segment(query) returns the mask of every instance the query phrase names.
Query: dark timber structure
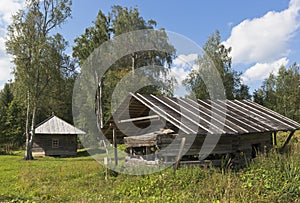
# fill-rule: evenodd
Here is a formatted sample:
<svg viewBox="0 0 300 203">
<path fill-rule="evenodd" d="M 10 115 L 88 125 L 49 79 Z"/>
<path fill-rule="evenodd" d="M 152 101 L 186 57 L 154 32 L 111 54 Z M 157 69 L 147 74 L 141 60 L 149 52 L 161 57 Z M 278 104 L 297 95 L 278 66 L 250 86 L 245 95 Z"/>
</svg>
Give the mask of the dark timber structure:
<svg viewBox="0 0 300 203">
<path fill-rule="evenodd" d="M 73 156 L 77 154 L 77 135 L 86 134 L 82 131 L 61 119 L 53 115 L 52 117 L 38 125 L 35 130 L 35 137 L 33 145 L 33 156 Z"/>
<path fill-rule="evenodd" d="M 296 130 L 300 129 L 300 124 L 271 110 L 251 101 L 245 100 L 241 101 L 235 100 L 194 100 L 183 98 L 175 98 L 160 96 L 136 94 L 131 94 L 119 107 L 114 113 L 108 124 L 102 129 L 107 138 L 119 143 L 125 143 L 127 147 L 127 151 L 135 158 L 139 156 L 148 155 L 147 159 L 157 160 L 166 162 L 176 160 L 182 152 L 183 153 L 182 162 L 203 162 L 203 157 L 211 163 L 218 165 L 224 157 L 230 157 L 233 163 L 240 165 L 244 164 L 245 157 L 250 159 L 255 157 L 258 152 L 264 152 L 269 150 L 272 146 L 277 144 L 276 135 L 277 131 L 289 131 L 290 133 L 283 147 L 287 145 Z M 213 149 L 211 153 L 207 154 L 202 149 Z M 220 137 L 215 147 L 215 142 L 219 133 Z"/>
</svg>

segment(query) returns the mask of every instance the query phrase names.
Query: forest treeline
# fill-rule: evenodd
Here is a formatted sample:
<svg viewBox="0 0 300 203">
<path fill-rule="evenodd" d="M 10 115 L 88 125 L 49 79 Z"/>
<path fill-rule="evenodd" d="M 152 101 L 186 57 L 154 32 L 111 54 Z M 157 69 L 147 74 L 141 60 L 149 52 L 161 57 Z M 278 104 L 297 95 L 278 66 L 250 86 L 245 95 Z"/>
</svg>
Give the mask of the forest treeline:
<svg viewBox="0 0 300 203">
<path fill-rule="evenodd" d="M 105 121 L 111 116 L 111 96 L 114 89 L 123 76 L 142 66 L 162 67 L 158 69 L 147 68 L 147 76 L 160 81 L 161 87 L 148 86 L 139 90 L 140 93 L 163 94 L 172 95 L 176 82 L 174 78 L 162 80 L 161 76 L 169 73 L 176 55 L 176 50 L 168 41 L 167 36 L 163 29 L 157 28 L 157 22 L 152 19 L 147 20 L 142 17 L 137 8 L 128 8 L 114 5 L 107 15 L 100 10 L 91 26 L 86 28 L 84 33 L 74 40 L 73 52 L 70 56 L 65 52 L 69 44 L 60 33 L 55 33 L 56 27 L 61 27 L 71 16 L 72 0 L 27 0 L 26 8 L 14 15 L 12 24 L 8 28 L 8 39 L 6 43 L 6 51 L 13 56 L 13 66 L 14 81 L 7 82 L 0 93 L 0 153 L 26 147 L 27 153 L 25 158 L 31 159 L 30 150 L 36 125 L 53 114 L 71 123 L 73 122 L 72 113 L 72 99 L 74 82 L 79 75 L 85 61 L 93 51 L 103 43 L 123 33 L 144 29 L 161 30 L 159 46 L 168 48 L 169 53 L 154 51 L 148 51 L 133 53 L 120 59 L 108 69 L 104 77 L 98 81 L 99 86 L 94 98 L 96 105 L 95 113 L 100 112 L 100 107 Z M 300 82 L 299 65 L 295 64 L 290 67 L 282 66 L 278 73 L 273 73 L 264 81 L 262 86 L 250 96 L 249 87 L 242 82 L 240 72 L 235 71 L 232 67 L 232 60 L 230 56 L 231 49 L 224 46 L 221 42 L 221 34 L 217 31 L 211 35 L 203 46 L 206 55 L 199 55 L 196 62 L 201 68 L 191 71 L 183 83 L 188 90 L 194 93 L 197 98 L 202 99 L 209 98 L 209 94 L 201 77 L 207 63 L 207 56 L 213 62 L 223 81 L 226 99 L 251 99 L 288 117 L 300 121 L 299 103 L 300 99 Z"/>
</svg>

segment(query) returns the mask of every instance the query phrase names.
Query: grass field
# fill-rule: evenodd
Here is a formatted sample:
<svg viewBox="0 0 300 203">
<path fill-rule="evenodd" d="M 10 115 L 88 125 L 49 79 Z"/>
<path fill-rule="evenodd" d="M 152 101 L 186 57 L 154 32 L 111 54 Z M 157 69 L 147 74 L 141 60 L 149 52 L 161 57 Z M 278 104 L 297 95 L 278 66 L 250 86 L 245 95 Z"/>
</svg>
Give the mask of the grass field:
<svg viewBox="0 0 300 203">
<path fill-rule="evenodd" d="M 287 155 L 281 155 L 274 152 L 270 153 L 268 157 L 262 156 L 258 158 L 245 169 L 238 171 L 232 171 L 228 169 L 218 169 L 214 168 L 204 169 L 197 167 L 180 167 L 178 171 L 174 174 L 171 168 L 155 174 L 140 176 L 132 176 L 121 174 L 117 176 L 110 175 L 106 180 L 105 175 L 105 168 L 89 156 L 84 156 L 73 158 L 54 158 L 50 157 L 38 158 L 33 161 L 22 161 L 23 152 L 16 152 L 15 155 L 5 156 L 0 156 L 0 202 L 215 202 L 300 202 L 300 144 L 298 140 L 300 132 L 292 139 L 292 152 Z"/>
</svg>

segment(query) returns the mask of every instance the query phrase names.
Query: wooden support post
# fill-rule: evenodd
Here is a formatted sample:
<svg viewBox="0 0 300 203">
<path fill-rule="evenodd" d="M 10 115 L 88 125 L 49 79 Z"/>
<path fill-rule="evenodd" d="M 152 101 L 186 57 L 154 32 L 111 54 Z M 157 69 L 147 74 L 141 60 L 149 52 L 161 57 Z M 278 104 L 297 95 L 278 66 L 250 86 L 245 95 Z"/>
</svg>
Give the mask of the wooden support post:
<svg viewBox="0 0 300 203">
<path fill-rule="evenodd" d="M 273 135 L 273 145 L 276 146 L 277 146 L 277 132 L 274 132 Z"/>
<path fill-rule="evenodd" d="M 174 174 L 178 168 L 179 162 L 182 155 L 183 149 L 185 145 L 186 141 L 186 139 L 184 136 L 181 141 L 181 142 L 178 155 L 176 158 L 176 162 L 174 166 Z"/>
<path fill-rule="evenodd" d="M 148 146 L 144 147 L 146 148 L 145 151 L 146 149 L 145 154 L 148 155 L 150 154 L 150 147 Z"/>
<path fill-rule="evenodd" d="M 105 180 L 107 180 L 108 174 L 108 160 L 106 156 L 104 159 L 104 164 L 106 169 L 105 172 Z"/>
<path fill-rule="evenodd" d="M 113 127 L 113 140 L 114 154 L 115 166 L 119 165 L 118 164 L 118 158 L 117 147 L 117 143 L 116 130 L 114 124 Z"/>
<path fill-rule="evenodd" d="M 291 131 L 291 132 L 288 137 L 281 149 L 283 150 L 281 151 L 284 151 L 289 142 L 293 135 L 294 135 L 295 131 Z"/>
</svg>

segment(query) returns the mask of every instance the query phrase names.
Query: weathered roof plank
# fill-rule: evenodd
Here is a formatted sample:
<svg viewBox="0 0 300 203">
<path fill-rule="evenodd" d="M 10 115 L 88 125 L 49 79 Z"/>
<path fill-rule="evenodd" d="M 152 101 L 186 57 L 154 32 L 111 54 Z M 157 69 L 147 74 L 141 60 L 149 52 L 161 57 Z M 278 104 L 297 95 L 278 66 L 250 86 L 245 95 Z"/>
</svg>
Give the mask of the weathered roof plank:
<svg viewBox="0 0 300 203">
<path fill-rule="evenodd" d="M 255 133 L 300 130 L 300 124 L 271 110 L 264 107 L 251 101 L 245 100 L 241 101 L 235 100 L 194 100 L 187 98 L 176 98 L 160 96 L 136 94 L 130 93 L 131 96 L 124 101 L 114 114 L 118 116 L 119 119 L 131 119 L 136 120 L 140 117 L 150 116 L 149 110 L 153 112 L 160 117 L 180 130 L 187 134 L 216 134 L 231 135 Z M 123 112 L 126 112 L 125 107 L 129 111 L 131 111 L 130 118 Z M 126 135 L 131 130 L 128 126 L 123 134 Z M 110 131 L 108 126 L 106 126 L 106 132 Z M 152 122 L 146 120 L 149 124 Z"/>
<path fill-rule="evenodd" d="M 36 127 L 35 132 L 37 134 L 60 134 L 60 135 L 64 134 L 69 135 L 74 134 L 81 135 L 79 134 L 84 134 L 86 133 L 63 120 L 55 116 L 52 116 L 52 117 L 40 124 Z"/>
</svg>

